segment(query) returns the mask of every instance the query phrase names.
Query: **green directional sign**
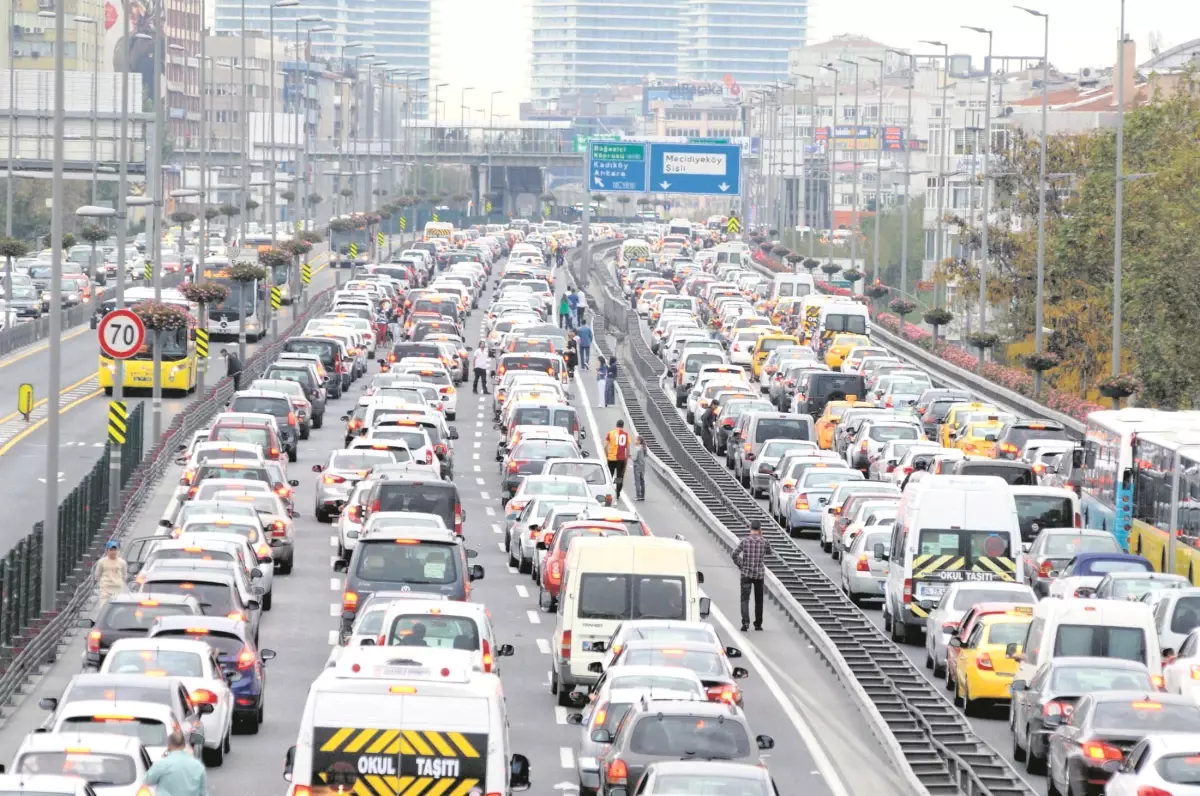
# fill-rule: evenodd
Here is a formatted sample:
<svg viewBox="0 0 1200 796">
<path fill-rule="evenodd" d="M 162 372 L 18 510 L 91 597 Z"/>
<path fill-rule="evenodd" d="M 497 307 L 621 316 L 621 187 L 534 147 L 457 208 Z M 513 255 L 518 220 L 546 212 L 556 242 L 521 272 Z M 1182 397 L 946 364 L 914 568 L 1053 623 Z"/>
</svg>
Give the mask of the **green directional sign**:
<svg viewBox="0 0 1200 796">
<path fill-rule="evenodd" d="M 726 138 L 688 137 L 688 144 L 702 144 L 725 145 L 729 144 L 730 140 Z"/>
<path fill-rule="evenodd" d="M 596 160 L 619 161 L 645 161 L 646 149 L 646 144 L 642 143 L 608 142 L 593 141 L 592 156 Z"/>
<path fill-rule="evenodd" d="M 601 134 L 590 136 L 575 135 L 573 139 L 573 149 L 575 153 L 583 154 L 588 152 L 589 141 L 594 141 L 608 140 L 613 141 L 620 140 L 618 135 L 612 134 Z"/>
</svg>

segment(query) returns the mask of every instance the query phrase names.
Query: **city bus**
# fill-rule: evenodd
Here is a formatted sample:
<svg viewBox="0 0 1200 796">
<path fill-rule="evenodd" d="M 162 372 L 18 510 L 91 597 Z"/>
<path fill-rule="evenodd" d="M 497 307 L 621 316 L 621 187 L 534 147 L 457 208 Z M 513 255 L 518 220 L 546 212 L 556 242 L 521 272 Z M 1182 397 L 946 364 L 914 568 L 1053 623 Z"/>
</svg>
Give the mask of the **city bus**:
<svg viewBox="0 0 1200 796">
<path fill-rule="evenodd" d="M 224 301 L 208 307 L 207 327 L 210 335 L 237 338 L 242 318 L 245 317 L 245 332 L 248 340 L 257 341 L 264 335 L 264 327 L 258 282 L 245 284 L 234 281 L 230 276 L 231 263 L 229 258 L 221 257 L 206 261 L 201 281 L 225 285 L 229 290 L 229 295 Z"/>
<path fill-rule="evenodd" d="M 147 330 L 144 346 L 132 357 L 124 361 L 122 384 L 124 390 L 139 389 L 150 390 L 153 386 L 153 359 L 155 346 L 161 344 L 160 382 L 164 392 L 170 390 L 182 394 L 190 393 L 196 388 L 198 363 L 195 349 L 194 330 L 199 308 L 190 302 L 176 289 L 163 289 L 160 296 L 163 302 L 179 306 L 187 311 L 191 319 L 188 328 L 172 332 L 161 333 L 156 340 L 155 335 Z M 100 352 L 98 378 L 99 384 L 108 395 L 112 395 L 116 366 L 115 361 Z M 122 305 L 127 309 L 154 299 L 154 289 L 147 287 L 125 288 Z M 117 308 L 117 302 L 114 296 L 103 302 L 102 307 L 105 313 Z"/>
<path fill-rule="evenodd" d="M 1133 501 L 1129 550 L 1146 558 L 1158 571 L 1184 575 L 1195 585 L 1200 575 L 1200 428 L 1191 428 L 1165 432 L 1145 432 L 1135 435 L 1132 448 L 1132 477 L 1126 480 L 1131 482 Z M 1169 528 L 1174 525 L 1177 544 L 1173 562 L 1168 562 Z M 1177 475 L 1179 480 L 1177 499 L 1173 494 Z M 1177 507 L 1172 518 L 1172 505 Z"/>
<path fill-rule="evenodd" d="M 274 269 L 268 282 L 281 290 L 281 300 L 283 304 L 290 305 L 292 302 L 291 291 L 291 264 L 287 266 L 281 267 Z M 265 251 L 269 251 L 273 248 L 269 242 L 269 235 L 268 237 L 268 243 L 258 245 L 256 254 L 260 255 Z"/>
</svg>

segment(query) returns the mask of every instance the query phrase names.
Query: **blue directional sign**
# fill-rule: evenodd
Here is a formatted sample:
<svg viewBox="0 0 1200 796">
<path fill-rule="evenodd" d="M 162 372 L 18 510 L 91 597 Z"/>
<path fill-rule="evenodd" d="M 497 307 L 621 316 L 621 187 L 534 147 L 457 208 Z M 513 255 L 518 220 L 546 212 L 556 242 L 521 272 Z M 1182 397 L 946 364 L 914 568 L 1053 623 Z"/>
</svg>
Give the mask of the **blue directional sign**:
<svg viewBox="0 0 1200 796">
<path fill-rule="evenodd" d="M 740 193 L 741 146 L 735 145 L 705 144 L 664 144 L 654 143 L 651 149 L 649 175 L 649 189 L 655 192 L 704 195 L 732 196 Z"/>
<path fill-rule="evenodd" d="M 591 140 L 589 146 L 588 189 L 593 192 L 645 192 L 647 179 L 647 151 L 651 145 L 645 143 Z"/>
</svg>

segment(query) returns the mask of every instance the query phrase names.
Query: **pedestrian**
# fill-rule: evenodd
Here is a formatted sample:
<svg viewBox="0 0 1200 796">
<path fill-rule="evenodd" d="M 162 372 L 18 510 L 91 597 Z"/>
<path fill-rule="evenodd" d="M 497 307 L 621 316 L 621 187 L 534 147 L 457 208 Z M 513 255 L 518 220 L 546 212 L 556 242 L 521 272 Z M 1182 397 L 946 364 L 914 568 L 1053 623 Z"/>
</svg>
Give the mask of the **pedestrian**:
<svg viewBox="0 0 1200 796">
<path fill-rule="evenodd" d="M 182 730 L 176 728 L 169 734 L 167 753 L 150 767 L 143 780 L 143 784 L 154 787 L 157 796 L 207 796 L 208 792 L 206 774 L 204 765 L 196 759 Z"/>
<path fill-rule="evenodd" d="M 614 483 L 615 491 L 615 497 L 619 500 L 622 492 L 625 469 L 630 451 L 630 440 L 628 432 L 624 428 L 624 420 L 618 419 L 613 429 L 608 432 L 605 439 L 605 450 L 608 469 Z"/>
<path fill-rule="evenodd" d="M 566 296 L 568 304 L 570 316 L 569 320 L 570 328 L 577 328 L 579 298 L 580 294 L 575 288 L 569 286 Z"/>
<path fill-rule="evenodd" d="M 244 366 L 240 358 L 235 353 L 229 352 L 227 348 L 222 348 L 220 354 L 226 361 L 227 375 L 233 379 L 233 388 L 236 393 L 240 388 L 241 374 Z"/>
<path fill-rule="evenodd" d="M 647 454 L 644 441 L 641 435 L 637 435 L 629 457 L 632 464 L 635 490 L 635 500 L 641 502 L 645 500 L 645 473 Z"/>
<path fill-rule="evenodd" d="M 487 376 L 491 366 L 491 358 L 487 346 L 481 342 L 476 348 L 472 356 L 472 363 L 474 375 L 473 387 L 472 389 L 473 393 L 479 393 L 481 384 L 483 393 L 487 394 Z"/>
<path fill-rule="evenodd" d="M 715 452 L 715 440 L 714 429 L 719 407 L 719 400 L 713 399 L 703 414 L 701 420 L 702 432 L 701 430 L 702 443 L 706 449 Z"/>
<path fill-rule="evenodd" d="M 572 331 L 568 333 L 568 338 L 564 358 L 568 371 L 569 377 L 573 378 L 578 361 L 578 341 L 576 332 Z"/>
<path fill-rule="evenodd" d="M 576 313 L 577 325 L 581 326 L 585 324 L 585 319 L 588 306 L 586 296 L 581 289 L 576 291 L 577 300 Z"/>
<path fill-rule="evenodd" d="M 579 365 L 584 370 L 588 370 L 590 365 L 590 350 L 594 341 L 594 335 L 593 330 L 590 325 L 585 323 L 579 326 L 576 330 L 579 342 Z"/>
<path fill-rule="evenodd" d="M 618 375 L 618 368 L 617 361 L 615 356 L 610 356 L 608 361 L 605 380 L 603 385 L 605 406 L 616 406 L 615 394 L 616 382 Z"/>
<path fill-rule="evenodd" d="M 747 631 L 750 626 L 749 603 L 752 590 L 755 602 L 754 629 L 761 632 L 763 621 L 763 598 L 765 558 L 769 550 L 769 543 L 762 537 L 760 521 L 751 520 L 749 535 L 741 541 L 732 553 L 732 557 L 740 572 L 741 631 Z"/>
<path fill-rule="evenodd" d="M 126 561 L 119 554 L 119 543 L 115 540 L 109 540 L 105 546 L 105 555 L 95 565 L 95 574 L 99 591 L 99 597 L 102 602 L 106 602 L 127 591 L 128 570 Z"/>
<path fill-rule="evenodd" d="M 598 357 L 597 381 L 597 385 L 601 408 L 605 407 L 605 391 L 607 376 L 607 362 L 605 357 L 602 355 Z"/>
<path fill-rule="evenodd" d="M 568 299 L 568 294 L 564 294 L 560 300 L 559 305 L 559 322 L 560 328 L 567 329 L 572 328 L 571 323 L 571 308 Z"/>
</svg>

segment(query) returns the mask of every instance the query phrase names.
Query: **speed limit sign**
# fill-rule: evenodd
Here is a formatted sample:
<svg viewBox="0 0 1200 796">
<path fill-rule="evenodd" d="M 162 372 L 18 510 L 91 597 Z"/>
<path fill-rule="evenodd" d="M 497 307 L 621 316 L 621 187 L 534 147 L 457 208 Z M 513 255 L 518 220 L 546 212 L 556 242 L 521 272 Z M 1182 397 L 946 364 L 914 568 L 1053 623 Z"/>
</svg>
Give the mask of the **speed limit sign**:
<svg viewBox="0 0 1200 796">
<path fill-rule="evenodd" d="M 115 359 L 128 359 L 138 352 L 145 340 L 145 328 L 141 318 L 129 309 L 117 309 L 104 316 L 98 327 L 100 348 L 105 355 Z"/>
</svg>

